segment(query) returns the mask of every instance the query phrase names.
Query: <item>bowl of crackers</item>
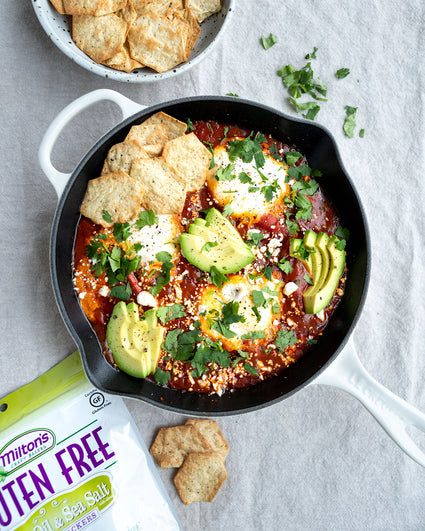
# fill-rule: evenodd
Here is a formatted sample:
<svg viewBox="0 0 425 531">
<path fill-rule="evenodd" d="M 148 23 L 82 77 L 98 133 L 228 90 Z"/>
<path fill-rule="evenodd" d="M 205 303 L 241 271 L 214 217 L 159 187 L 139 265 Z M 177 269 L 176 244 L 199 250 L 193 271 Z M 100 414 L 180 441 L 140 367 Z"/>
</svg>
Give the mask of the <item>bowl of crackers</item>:
<svg viewBox="0 0 425 531">
<path fill-rule="evenodd" d="M 65 55 L 84 68 L 98 75 L 119 81 L 136 83 L 149 82 L 168 78 L 184 72 L 202 60 L 213 48 L 228 23 L 233 7 L 234 0 L 34 0 L 32 3 L 36 14 L 46 33 Z"/>
</svg>

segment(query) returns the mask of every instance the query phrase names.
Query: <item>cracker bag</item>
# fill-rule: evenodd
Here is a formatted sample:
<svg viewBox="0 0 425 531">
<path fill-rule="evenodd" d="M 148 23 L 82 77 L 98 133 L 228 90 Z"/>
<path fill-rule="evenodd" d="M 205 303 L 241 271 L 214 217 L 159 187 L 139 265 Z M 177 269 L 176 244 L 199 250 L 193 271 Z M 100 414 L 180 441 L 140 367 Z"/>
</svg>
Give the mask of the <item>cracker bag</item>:
<svg viewBox="0 0 425 531">
<path fill-rule="evenodd" d="M 170 500 L 160 480 L 151 458 L 123 401 L 120 397 L 105 394 L 93 387 L 85 376 L 78 353 L 74 353 L 42 376 L 0 400 L 0 529 L 19 531 L 75 531 L 88 528 L 92 531 L 178 530 L 182 529 Z"/>
</svg>

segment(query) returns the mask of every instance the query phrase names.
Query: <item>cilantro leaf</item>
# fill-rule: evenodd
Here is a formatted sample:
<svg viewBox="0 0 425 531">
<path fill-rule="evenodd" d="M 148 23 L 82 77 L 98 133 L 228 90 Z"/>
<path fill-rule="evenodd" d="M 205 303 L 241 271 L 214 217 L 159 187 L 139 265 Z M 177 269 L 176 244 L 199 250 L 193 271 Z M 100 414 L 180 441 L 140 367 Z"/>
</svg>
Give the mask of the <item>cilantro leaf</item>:
<svg viewBox="0 0 425 531">
<path fill-rule="evenodd" d="M 205 252 L 209 252 L 211 248 L 218 246 L 218 243 L 216 242 L 207 242 L 202 246 L 201 251 L 201 253 Z"/>
<path fill-rule="evenodd" d="M 128 301 L 132 292 L 129 282 L 124 285 L 117 285 L 112 287 L 110 291 L 110 296 L 113 297 L 126 301 Z"/>
<path fill-rule="evenodd" d="M 278 40 L 276 36 L 274 34 L 270 33 L 269 37 L 266 37 L 262 36 L 261 38 L 261 42 L 264 49 L 267 50 L 275 44 L 276 44 Z"/>
<path fill-rule="evenodd" d="M 210 270 L 211 282 L 215 285 L 220 288 L 222 287 L 224 283 L 228 282 L 229 280 L 226 276 L 219 271 L 216 266 L 212 266 Z"/>
<path fill-rule="evenodd" d="M 311 196 L 312 195 L 317 191 L 319 187 L 318 183 L 314 180 L 310 179 L 309 181 L 300 180 L 295 183 L 291 187 L 293 191 L 301 191 L 303 195 L 307 195 Z"/>
<path fill-rule="evenodd" d="M 176 353 L 178 349 L 178 338 L 182 331 L 178 329 L 174 329 L 167 332 L 165 339 L 162 345 L 162 348 L 167 352 L 173 356 L 174 356 L 175 351 Z"/>
<path fill-rule="evenodd" d="M 350 74 L 350 69 L 348 68 L 342 68 L 338 70 L 337 70 L 335 75 L 338 79 L 342 79 L 346 77 Z"/>
<path fill-rule="evenodd" d="M 297 343 L 297 339 L 293 331 L 279 330 L 275 340 L 275 344 L 281 353 L 283 353 L 286 348 L 292 346 Z"/>
<path fill-rule="evenodd" d="M 313 51 L 313 52 L 306 55 L 305 58 L 306 59 L 316 59 L 316 53 L 318 50 L 318 49 L 315 45 Z"/>
<path fill-rule="evenodd" d="M 258 246 L 259 242 L 264 238 L 264 235 L 260 232 L 249 231 L 248 233 L 248 237 L 252 240 L 255 246 Z"/>
<path fill-rule="evenodd" d="M 193 125 L 193 124 L 190 118 L 188 118 L 187 121 L 187 127 L 186 131 L 189 132 L 193 131 L 196 128 Z"/>
<path fill-rule="evenodd" d="M 156 382 L 160 385 L 164 386 L 169 382 L 170 378 L 170 374 L 168 371 L 164 371 L 159 367 L 157 367 L 154 374 L 154 378 Z"/>
<path fill-rule="evenodd" d="M 291 264 L 287 258 L 280 260 L 277 265 L 284 273 L 289 274 L 293 271 L 293 268 Z"/>
<path fill-rule="evenodd" d="M 226 204 L 224 208 L 222 213 L 224 217 L 228 217 L 229 216 L 233 213 L 233 209 L 231 205 L 232 201 L 230 201 L 230 202 Z"/>
<path fill-rule="evenodd" d="M 165 324 L 172 320 L 182 317 L 186 316 L 186 313 L 184 305 L 177 303 L 167 306 L 161 306 L 157 311 L 157 315 L 161 322 Z"/>
<path fill-rule="evenodd" d="M 110 214 L 105 210 L 102 210 L 102 216 L 106 223 L 112 223 L 112 218 Z"/>
<path fill-rule="evenodd" d="M 244 340 L 263 339 L 266 337 L 264 331 L 251 331 L 246 334 L 241 335 L 241 339 Z"/>
<path fill-rule="evenodd" d="M 142 211 L 140 212 L 137 220 L 136 221 L 136 225 L 139 230 L 145 226 L 148 226 L 153 225 L 158 223 L 158 218 L 152 210 L 148 210 L 150 211 Z"/>
<path fill-rule="evenodd" d="M 265 162 L 264 156 L 261 147 L 261 141 L 257 137 L 252 139 L 252 132 L 249 136 L 241 140 L 234 140 L 229 143 L 228 152 L 229 159 L 231 162 L 235 162 L 237 158 L 241 158 L 243 162 L 251 162 L 254 158 L 257 168 L 261 168 L 264 166 Z"/>
<path fill-rule="evenodd" d="M 298 219 L 310 220 L 312 215 L 312 204 L 306 196 L 299 193 L 297 193 L 294 202 L 295 206 L 297 207 L 297 211 L 295 217 L 298 221 Z"/>
<path fill-rule="evenodd" d="M 360 138 L 364 138 L 365 130 L 363 129 L 362 128 L 359 132 L 359 136 Z"/>
<path fill-rule="evenodd" d="M 302 157 L 301 153 L 300 153 L 296 151 L 287 151 L 285 154 L 286 163 L 290 166 L 291 166 L 296 162 Z"/>
<path fill-rule="evenodd" d="M 248 363 L 246 361 L 243 366 L 246 371 L 255 376 L 258 376 L 258 370 L 254 367 Z"/>
<path fill-rule="evenodd" d="M 286 221 L 286 225 L 291 236 L 295 236 L 299 229 L 298 223 L 296 221 L 292 221 L 287 219 Z"/>
<path fill-rule="evenodd" d="M 153 296 L 157 296 L 161 292 L 162 288 L 170 282 L 170 272 L 174 265 L 171 261 L 171 256 L 167 251 L 162 251 L 156 254 L 156 258 L 158 262 L 162 262 L 162 266 L 160 275 L 156 279 L 156 284 L 149 289 L 149 291 Z"/>
<path fill-rule="evenodd" d="M 221 167 L 218 168 L 215 176 L 216 180 L 221 181 L 226 180 L 230 181 L 236 178 L 236 175 L 232 174 L 232 172 L 234 169 L 235 163 L 230 163 L 232 164 L 228 164 L 225 168 Z"/>
<path fill-rule="evenodd" d="M 358 107 L 345 106 L 346 113 L 346 117 L 343 126 L 344 133 L 345 133 L 347 137 L 352 138 L 353 138 L 354 134 L 354 130 L 356 126 L 356 122 L 355 120 Z"/>
</svg>

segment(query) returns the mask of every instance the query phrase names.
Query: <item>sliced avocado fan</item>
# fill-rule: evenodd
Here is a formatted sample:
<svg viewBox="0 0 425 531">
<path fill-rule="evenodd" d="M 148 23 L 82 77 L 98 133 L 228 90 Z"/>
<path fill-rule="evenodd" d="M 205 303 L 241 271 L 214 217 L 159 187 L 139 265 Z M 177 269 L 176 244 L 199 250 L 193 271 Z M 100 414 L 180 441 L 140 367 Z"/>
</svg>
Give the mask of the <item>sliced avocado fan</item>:
<svg viewBox="0 0 425 531">
<path fill-rule="evenodd" d="M 144 319 L 140 321 L 139 308 L 135 302 L 127 304 L 122 300 L 115 305 L 110 319 L 107 326 L 106 335 L 107 342 L 117 365 L 121 370 L 134 377 L 144 378 L 155 371 L 160 353 L 160 348 L 164 334 L 164 328 L 157 324 L 156 310 L 150 310 L 144 313 Z"/>
<path fill-rule="evenodd" d="M 312 285 L 303 293 L 304 306 L 305 312 L 309 314 L 315 314 L 319 312 L 327 306 L 332 298 L 339 281 L 343 273 L 345 265 L 345 252 L 338 249 L 336 245 L 338 238 L 334 236 L 331 239 L 326 233 L 320 232 L 317 234 L 312 231 L 306 231 L 303 239 L 294 239 L 290 240 L 290 256 L 294 257 L 301 261 L 306 268 L 312 280 Z"/>
<path fill-rule="evenodd" d="M 181 250 L 184 257 L 191 263 L 203 271 L 210 272 L 212 267 L 216 267 L 218 271 L 224 274 L 235 273 L 253 261 L 255 257 L 249 246 L 243 240 L 236 228 L 215 208 L 211 208 L 208 212 L 205 219 L 198 218 L 188 227 L 188 233 L 181 234 L 180 239 Z"/>
</svg>

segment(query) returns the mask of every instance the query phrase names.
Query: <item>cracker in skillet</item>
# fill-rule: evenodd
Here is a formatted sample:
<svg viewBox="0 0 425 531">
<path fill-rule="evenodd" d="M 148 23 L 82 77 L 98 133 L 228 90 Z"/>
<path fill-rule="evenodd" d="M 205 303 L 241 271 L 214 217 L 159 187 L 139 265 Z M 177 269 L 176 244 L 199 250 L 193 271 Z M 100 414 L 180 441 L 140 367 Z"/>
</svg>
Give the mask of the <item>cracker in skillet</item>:
<svg viewBox="0 0 425 531">
<path fill-rule="evenodd" d="M 213 451 L 217 452 L 221 457 L 224 462 L 230 447 L 223 435 L 216 421 L 209 419 L 189 419 L 186 421 L 186 425 L 190 424 L 196 426 L 199 431 L 207 440 L 211 446 Z"/>
<path fill-rule="evenodd" d="M 109 227 L 118 222 L 123 223 L 135 218 L 141 209 L 141 204 L 143 197 L 143 186 L 133 178 L 123 171 L 117 171 L 89 181 L 85 195 L 82 203 L 80 209 L 81 214 L 87 217 L 96 223 L 104 227 Z M 104 219 L 104 211 L 108 212 L 112 219 L 110 223 Z"/>
<path fill-rule="evenodd" d="M 80 49 L 95 61 L 99 63 L 109 59 L 119 52 L 122 51 L 127 29 L 127 23 L 121 18 L 114 14 L 109 14 L 102 16 L 73 16 L 72 21 L 72 36 L 75 43 Z"/>
<path fill-rule="evenodd" d="M 161 468 L 167 468 L 180 467 L 183 463 L 185 459 L 190 453 L 197 452 L 205 452 L 211 450 L 211 446 L 194 425 L 183 425 L 164 428 L 160 428 L 156 437 L 150 449 L 150 453 L 157 461 Z"/>
<path fill-rule="evenodd" d="M 126 6 L 128 0 L 62 0 L 64 8 L 66 14 L 71 15 L 88 15 L 99 16 L 115 12 Z"/>
<path fill-rule="evenodd" d="M 150 67 L 158 72 L 164 72 L 187 60 L 188 58 L 185 46 L 185 37 L 182 28 L 177 26 L 169 19 L 152 11 L 148 11 L 137 18 L 135 22 L 133 23 L 128 35 L 128 40 L 131 57 L 136 60 Z"/>
<path fill-rule="evenodd" d="M 152 210 L 157 214 L 181 214 L 184 206 L 186 195 L 186 186 L 177 173 L 160 157 L 155 158 L 141 159 L 134 160 L 132 164 L 130 175 L 141 183 L 143 187 L 144 193 L 143 205 L 146 210 Z"/>
<path fill-rule="evenodd" d="M 129 174 L 130 172 L 133 160 L 141 158 L 148 158 L 148 155 L 141 145 L 137 140 L 129 140 L 112 146 L 109 150 L 101 173 L 104 174 L 115 172 L 121 170 Z"/>
<path fill-rule="evenodd" d="M 162 152 L 165 142 L 172 139 L 165 123 L 152 123 L 147 120 L 140 125 L 132 126 L 125 140 L 137 140 L 143 147 L 150 156 L 159 156 Z"/>
<path fill-rule="evenodd" d="M 161 124 L 165 126 L 167 130 L 169 139 L 173 139 L 185 134 L 187 128 L 187 124 L 161 111 L 154 114 L 142 123 L 149 125 Z"/>
<path fill-rule="evenodd" d="M 184 504 L 187 505 L 197 501 L 212 502 L 217 493 L 228 476 L 221 456 L 216 452 L 203 452 L 201 453 L 190 453 L 186 458 L 182 466 L 174 478 L 175 485 Z"/>
<path fill-rule="evenodd" d="M 195 190 L 202 187 L 206 179 L 208 170 L 211 160 L 211 154 L 193 132 L 176 138 L 165 143 L 162 155 L 164 159 L 182 178 L 186 184 L 188 190 Z"/>
<path fill-rule="evenodd" d="M 190 9 L 199 22 L 200 23 L 210 16 L 220 11 L 221 7 L 221 0 L 185 0 L 185 7 Z"/>
</svg>

